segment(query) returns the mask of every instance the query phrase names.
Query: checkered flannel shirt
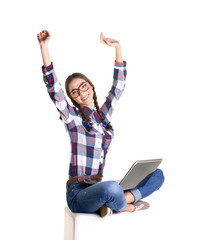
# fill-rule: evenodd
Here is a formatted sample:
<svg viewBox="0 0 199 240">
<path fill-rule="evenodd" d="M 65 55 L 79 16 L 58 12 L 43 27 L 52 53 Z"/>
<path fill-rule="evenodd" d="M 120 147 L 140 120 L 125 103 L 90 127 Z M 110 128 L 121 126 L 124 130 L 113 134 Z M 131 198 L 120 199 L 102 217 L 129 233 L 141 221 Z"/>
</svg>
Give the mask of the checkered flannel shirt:
<svg viewBox="0 0 199 240">
<path fill-rule="evenodd" d="M 91 130 L 91 132 L 88 132 L 83 124 L 83 121 L 78 109 L 76 107 L 69 105 L 68 101 L 66 100 L 64 92 L 56 76 L 54 68 L 52 62 L 51 65 L 47 67 L 42 66 L 43 78 L 47 88 L 50 97 L 58 110 L 66 129 L 69 134 L 71 142 L 71 158 L 69 168 L 69 178 L 72 178 L 76 176 L 94 175 L 99 174 L 103 175 L 103 170 L 105 163 L 106 155 L 109 149 L 112 140 L 114 135 L 114 131 L 106 131 L 101 122 L 100 123 L 100 118 L 96 110 L 97 109 L 91 109 L 87 107 L 83 107 L 84 112 L 89 116 L 91 120 L 96 131 Z M 120 97 L 123 91 L 125 86 L 126 74 L 126 63 L 125 61 L 122 63 L 115 62 L 114 67 L 113 85 L 107 97 L 105 102 L 100 109 L 107 122 L 110 121 L 111 116 L 116 104 Z"/>
</svg>

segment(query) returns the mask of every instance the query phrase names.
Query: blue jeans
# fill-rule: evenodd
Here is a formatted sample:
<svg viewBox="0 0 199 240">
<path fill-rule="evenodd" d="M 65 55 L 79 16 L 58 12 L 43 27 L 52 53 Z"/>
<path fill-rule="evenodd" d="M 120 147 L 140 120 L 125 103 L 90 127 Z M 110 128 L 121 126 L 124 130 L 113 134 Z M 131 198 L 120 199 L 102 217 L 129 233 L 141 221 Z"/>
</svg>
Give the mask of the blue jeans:
<svg viewBox="0 0 199 240">
<path fill-rule="evenodd" d="M 105 181 L 93 185 L 89 185 L 83 182 L 75 182 L 69 185 L 69 187 L 67 190 L 67 202 L 69 207 L 72 212 L 87 213 L 91 213 L 95 212 L 104 205 L 118 212 L 121 212 L 127 208 L 127 204 L 122 187 L 115 181 Z M 135 198 L 135 202 L 136 202 L 148 196 L 160 188 L 164 181 L 164 176 L 162 170 L 158 169 L 140 183 L 138 185 L 136 188 L 127 190 L 133 194 Z"/>
</svg>

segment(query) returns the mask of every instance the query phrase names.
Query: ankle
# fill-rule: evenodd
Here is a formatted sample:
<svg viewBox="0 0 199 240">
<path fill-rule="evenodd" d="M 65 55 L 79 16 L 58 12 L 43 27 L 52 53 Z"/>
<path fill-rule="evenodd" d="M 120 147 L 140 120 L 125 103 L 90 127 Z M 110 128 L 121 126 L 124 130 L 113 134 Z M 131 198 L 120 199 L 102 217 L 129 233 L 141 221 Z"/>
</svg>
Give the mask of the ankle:
<svg viewBox="0 0 199 240">
<path fill-rule="evenodd" d="M 127 202 L 127 204 L 132 203 L 135 201 L 135 197 L 134 196 L 131 192 L 127 191 L 124 193 L 125 198 Z"/>
</svg>

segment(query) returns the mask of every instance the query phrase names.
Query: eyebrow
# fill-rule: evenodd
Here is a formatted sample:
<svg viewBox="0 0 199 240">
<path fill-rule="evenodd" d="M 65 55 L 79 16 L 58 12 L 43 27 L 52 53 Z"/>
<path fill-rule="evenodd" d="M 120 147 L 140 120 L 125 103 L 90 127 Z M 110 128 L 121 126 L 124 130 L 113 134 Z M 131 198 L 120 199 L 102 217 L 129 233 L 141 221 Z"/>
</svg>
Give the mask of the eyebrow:
<svg viewBox="0 0 199 240">
<path fill-rule="evenodd" d="M 81 85 L 87 82 L 85 81 L 81 83 L 78 88 L 73 89 L 69 92 L 73 92 L 74 90 L 78 90 Z"/>
</svg>

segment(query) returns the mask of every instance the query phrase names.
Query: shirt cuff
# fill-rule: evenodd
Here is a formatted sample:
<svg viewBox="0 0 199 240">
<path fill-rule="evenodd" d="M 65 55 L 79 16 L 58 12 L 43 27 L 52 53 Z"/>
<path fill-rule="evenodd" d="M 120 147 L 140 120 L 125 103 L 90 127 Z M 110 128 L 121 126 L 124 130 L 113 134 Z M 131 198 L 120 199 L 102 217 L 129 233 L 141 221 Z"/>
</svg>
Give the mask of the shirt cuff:
<svg viewBox="0 0 199 240">
<path fill-rule="evenodd" d="M 127 61 L 120 62 L 116 62 L 115 60 L 115 66 L 119 67 L 122 66 L 120 67 L 125 67 L 127 63 L 125 62 Z"/>
<path fill-rule="evenodd" d="M 43 74 L 47 74 L 46 73 L 51 71 L 53 68 L 53 62 L 50 62 L 52 63 L 48 66 L 46 68 L 43 64 L 42 69 Z"/>
</svg>

